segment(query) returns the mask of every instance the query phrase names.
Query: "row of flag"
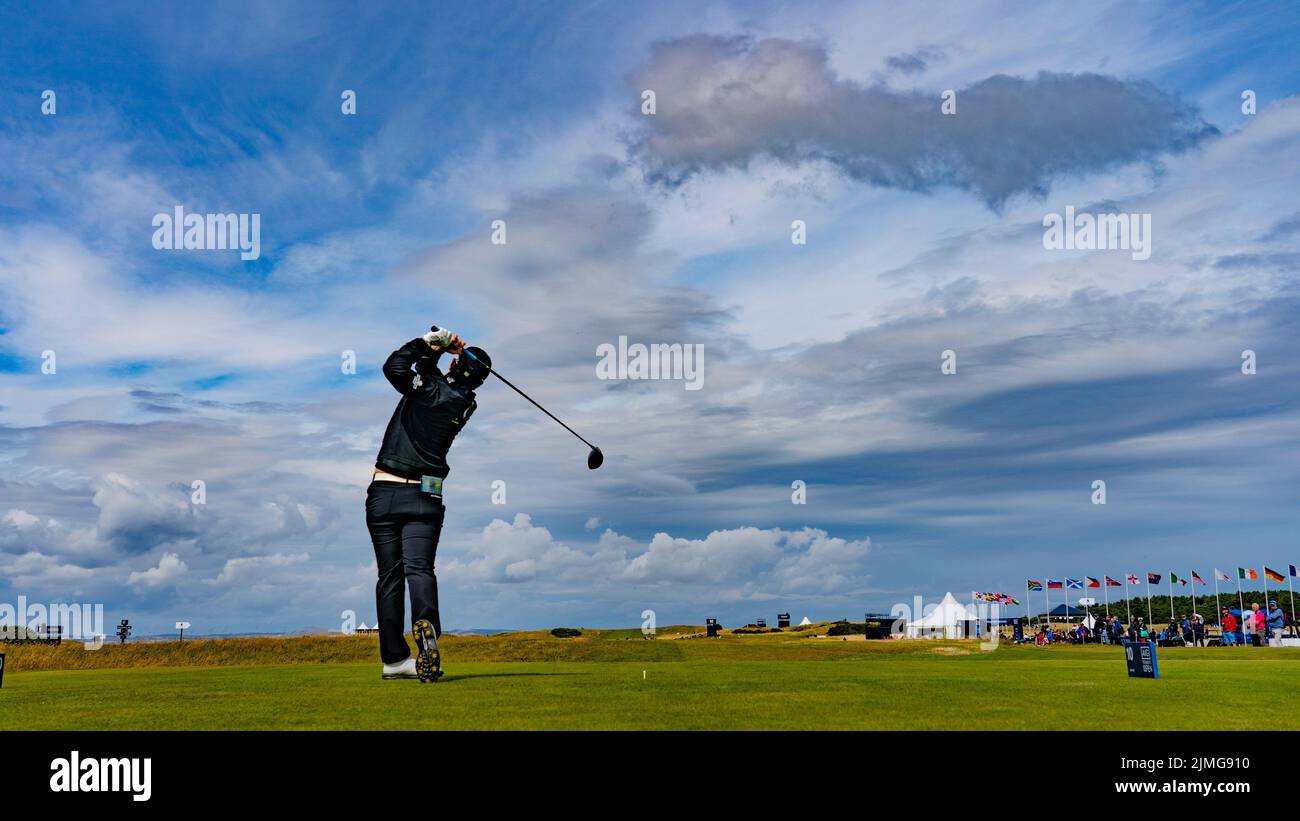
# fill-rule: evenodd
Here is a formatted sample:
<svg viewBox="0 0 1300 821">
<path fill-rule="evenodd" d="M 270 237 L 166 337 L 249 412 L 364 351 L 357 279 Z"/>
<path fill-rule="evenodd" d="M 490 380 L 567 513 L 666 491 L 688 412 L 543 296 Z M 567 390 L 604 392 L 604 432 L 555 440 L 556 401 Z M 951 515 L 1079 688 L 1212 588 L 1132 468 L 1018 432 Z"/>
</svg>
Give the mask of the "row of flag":
<svg viewBox="0 0 1300 821">
<path fill-rule="evenodd" d="M 1082 579 L 1067 578 L 1063 579 L 1046 579 L 1046 589 L 1077 589 L 1109 587 L 1120 587 L 1124 584 L 1108 576 L 1103 576 L 1104 582 L 1092 577 L 1086 576 Z M 1237 572 L 1237 580 L 1258 580 L 1259 575 L 1254 569 L 1238 567 Z M 1262 573 L 1266 578 L 1280 583 L 1286 581 L 1286 575 L 1265 566 Z M 1188 579 L 1170 571 L 1169 582 L 1185 586 L 1190 583 Z M 1044 583 L 1036 580 L 1027 580 L 1027 591 L 1044 591 Z M 1214 571 L 1216 580 L 1231 582 L 1234 578 L 1215 567 Z M 1148 572 L 1146 581 L 1150 584 L 1159 584 L 1164 577 L 1160 574 Z M 1126 580 L 1129 585 L 1138 585 L 1141 580 L 1136 574 L 1128 574 Z M 1208 583 L 1196 572 L 1192 571 L 1190 580 L 1204 585 Z M 1296 565 L 1288 565 L 1290 577 L 1300 576 Z"/>
<path fill-rule="evenodd" d="M 973 598 L 978 601 L 993 602 L 1005 605 L 1018 605 L 1019 601 L 1015 597 L 1008 594 L 991 592 L 976 592 L 972 593 Z"/>
</svg>

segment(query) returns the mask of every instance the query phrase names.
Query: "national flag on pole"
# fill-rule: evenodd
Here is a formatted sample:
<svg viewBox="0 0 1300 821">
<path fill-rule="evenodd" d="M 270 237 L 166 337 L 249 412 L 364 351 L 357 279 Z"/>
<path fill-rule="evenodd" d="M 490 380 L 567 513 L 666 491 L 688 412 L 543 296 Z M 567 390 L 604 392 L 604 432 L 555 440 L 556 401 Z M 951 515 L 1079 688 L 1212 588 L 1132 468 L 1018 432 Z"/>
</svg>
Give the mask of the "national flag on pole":
<svg viewBox="0 0 1300 821">
<path fill-rule="evenodd" d="M 1107 586 L 1123 586 L 1120 582 L 1113 579 L 1107 575 L 1104 579 Z M 1136 577 L 1130 577 L 1134 579 L 1134 583 L 1136 583 Z"/>
<path fill-rule="evenodd" d="M 1257 580 L 1259 575 L 1252 569 L 1239 567 L 1238 570 L 1239 578 L 1243 580 L 1249 579 L 1250 580 Z"/>
<path fill-rule="evenodd" d="M 1207 585 L 1204 579 L 1200 577 L 1196 571 L 1192 571 L 1192 580 L 1203 585 Z"/>
<path fill-rule="evenodd" d="M 1232 581 L 1232 578 L 1227 574 L 1220 571 L 1216 567 L 1214 571 L 1215 575 L 1218 580 L 1225 581 Z"/>
<path fill-rule="evenodd" d="M 1300 576 L 1300 572 L 1298 574 L 1296 565 L 1289 565 L 1289 575 L 1293 577 Z"/>
<path fill-rule="evenodd" d="M 1280 573 L 1265 566 L 1264 568 L 1264 572 L 1267 578 L 1280 583 L 1285 581 L 1285 577 Z"/>
<path fill-rule="evenodd" d="M 1049 589 L 1061 589 L 1063 586 L 1063 582 L 1049 578 L 1047 581 L 1047 585 Z"/>
<path fill-rule="evenodd" d="M 1140 583 L 1140 580 L 1138 576 L 1134 574 L 1127 575 L 1127 580 L 1130 585 L 1136 585 Z"/>
<path fill-rule="evenodd" d="M 1162 577 L 1161 575 L 1148 572 L 1147 575 L 1147 580 L 1149 584 L 1157 584 L 1161 581 Z"/>
<path fill-rule="evenodd" d="M 1101 583 L 1093 577 L 1085 577 L 1086 581 L 1086 586 L 1089 588 L 1101 588 Z"/>
<path fill-rule="evenodd" d="M 1083 585 L 1081 580 L 1069 578 L 1065 578 L 1066 588 L 1071 589 L 1082 589 Z"/>
<path fill-rule="evenodd" d="M 1039 591 L 1043 590 L 1043 586 L 1041 582 L 1033 580 L 1027 580 L 1027 591 Z"/>
<path fill-rule="evenodd" d="M 1170 574 L 1170 582 L 1172 583 L 1176 582 L 1184 586 L 1188 583 L 1186 579 L 1180 579 L 1175 573 L 1171 572 Z"/>
</svg>

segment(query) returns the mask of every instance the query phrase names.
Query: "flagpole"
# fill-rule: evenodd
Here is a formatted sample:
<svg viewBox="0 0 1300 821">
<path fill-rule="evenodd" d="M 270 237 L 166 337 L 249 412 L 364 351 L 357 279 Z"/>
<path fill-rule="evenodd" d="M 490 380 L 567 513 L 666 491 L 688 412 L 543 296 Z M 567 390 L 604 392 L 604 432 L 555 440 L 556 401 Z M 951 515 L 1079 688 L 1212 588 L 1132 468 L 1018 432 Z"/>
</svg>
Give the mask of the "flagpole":
<svg viewBox="0 0 1300 821">
<path fill-rule="evenodd" d="M 1108 594 L 1109 578 L 1106 574 L 1103 574 L 1102 586 L 1104 595 L 1106 619 L 1108 623 L 1109 617 Z"/>
<path fill-rule="evenodd" d="M 1044 617 L 1046 621 L 1046 628 L 1043 628 L 1041 620 L 1039 629 L 1050 629 L 1050 578 L 1044 575 L 1045 612 Z"/>
<path fill-rule="evenodd" d="M 1261 564 L 1261 573 L 1263 581 L 1264 596 L 1261 610 L 1265 615 L 1265 629 L 1267 632 L 1267 605 L 1268 601 L 1267 584 L 1268 578 L 1267 565 Z M 1264 637 L 1261 641 L 1261 646 L 1269 647 L 1268 636 L 1269 635 L 1266 631 Z"/>
<path fill-rule="evenodd" d="M 1243 568 L 1238 567 L 1238 578 L 1237 583 L 1239 599 L 1239 607 L 1241 614 L 1241 620 L 1244 620 L 1245 616 L 1244 600 L 1240 583 L 1244 578 Z M 1244 624 L 1238 624 L 1243 630 L 1243 639 L 1244 637 Z"/>
<path fill-rule="evenodd" d="M 978 619 L 978 609 L 976 603 L 976 592 L 972 590 L 972 610 L 974 610 Z M 979 633 L 979 628 L 978 621 L 976 621 L 976 632 Z M 967 638 L 971 638 L 968 635 Z"/>
<path fill-rule="evenodd" d="M 1292 620 L 1291 625 L 1293 634 L 1296 630 L 1296 616 L 1294 594 L 1292 580 L 1293 576 L 1289 571 L 1288 576 L 1288 587 L 1290 594 L 1290 598 L 1292 614 Z M 1289 564 L 1288 571 L 1295 566 Z"/>
<path fill-rule="evenodd" d="M 1131 614 L 1130 597 L 1126 595 L 1125 597 L 1126 611 L 1126 626 L 1131 626 Z M 1126 585 L 1128 580 L 1126 579 Z"/>
<path fill-rule="evenodd" d="M 1148 620 L 1147 625 L 1149 631 L 1153 620 L 1151 601 L 1150 580 L 1151 574 L 1147 571 L 1146 582 L 1146 586 L 1148 594 L 1147 596 L 1148 600 Z"/>
<path fill-rule="evenodd" d="M 1221 635 L 1222 633 L 1222 611 L 1219 594 L 1219 577 L 1220 573 L 1217 568 L 1214 568 L 1216 606 L 1215 617 L 1221 629 Z"/>
<path fill-rule="evenodd" d="M 1169 621 L 1174 621 L 1174 574 L 1170 572 L 1168 582 L 1169 580 Z"/>
</svg>

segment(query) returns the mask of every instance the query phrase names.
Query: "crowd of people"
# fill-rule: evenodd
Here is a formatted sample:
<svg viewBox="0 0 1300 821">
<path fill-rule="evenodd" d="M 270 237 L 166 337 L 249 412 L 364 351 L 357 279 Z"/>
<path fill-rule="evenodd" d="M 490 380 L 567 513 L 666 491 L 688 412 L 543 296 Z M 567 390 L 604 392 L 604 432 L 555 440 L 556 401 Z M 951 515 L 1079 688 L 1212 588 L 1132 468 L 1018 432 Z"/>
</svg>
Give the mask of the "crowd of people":
<svg viewBox="0 0 1300 821">
<path fill-rule="evenodd" d="M 1241 645 L 1248 643 L 1257 646 L 1270 640 L 1280 640 L 1287 627 L 1285 612 L 1278 606 L 1276 601 L 1270 600 L 1267 611 L 1262 610 L 1258 604 L 1252 604 L 1250 609 L 1245 611 L 1224 609 L 1222 618 L 1223 638 L 1224 644 Z"/>
<path fill-rule="evenodd" d="M 1033 635 L 1026 634 L 1023 641 L 1041 646 L 1064 643 L 1073 644 L 1099 643 L 1104 644 L 1118 644 L 1124 641 L 1155 641 L 1161 645 L 1206 646 L 1210 631 L 1202 615 L 1190 612 L 1179 619 L 1175 617 L 1166 625 L 1158 629 L 1148 626 L 1140 615 L 1125 627 L 1117 615 L 1097 619 L 1091 616 L 1075 626 L 1056 628 L 1050 622 L 1041 624 Z M 1288 619 L 1275 600 L 1270 600 L 1266 611 L 1255 603 L 1245 610 L 1224 608 L 1218 626 L 1220 643 L 1226 646 L 1263 646 L 1280 642 L 1288 628 Z M 1290 625 L 1291 632 L 1295 634 L 1296 626 Z"/>
</svg>

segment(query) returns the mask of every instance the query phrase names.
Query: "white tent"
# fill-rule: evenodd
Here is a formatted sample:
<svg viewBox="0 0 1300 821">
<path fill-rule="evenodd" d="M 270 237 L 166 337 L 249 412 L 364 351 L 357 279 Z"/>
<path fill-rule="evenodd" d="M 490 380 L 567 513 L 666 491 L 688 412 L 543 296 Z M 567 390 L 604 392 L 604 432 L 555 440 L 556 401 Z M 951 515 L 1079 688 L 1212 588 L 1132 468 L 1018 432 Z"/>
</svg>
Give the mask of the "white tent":
<svg viewBox="0 0 1300 821">
<path fill-rule="evenodd" d="M 799 626 L 811 625 L 811 622 L 806 615 L 799 624 Z"/>
<path fill-rule="evenodd" d="M 949 591 L 938 605 L 928 614 L 906 624 L 906 633 L 909 638 L 915 638 L 921 636 L 937 638 L 941 636 L 950 639 L 965 638 L 967 629 L 967 623 L 974 620 L 974 616 L 968 607 L 958 602 Z"/>
</svg>

